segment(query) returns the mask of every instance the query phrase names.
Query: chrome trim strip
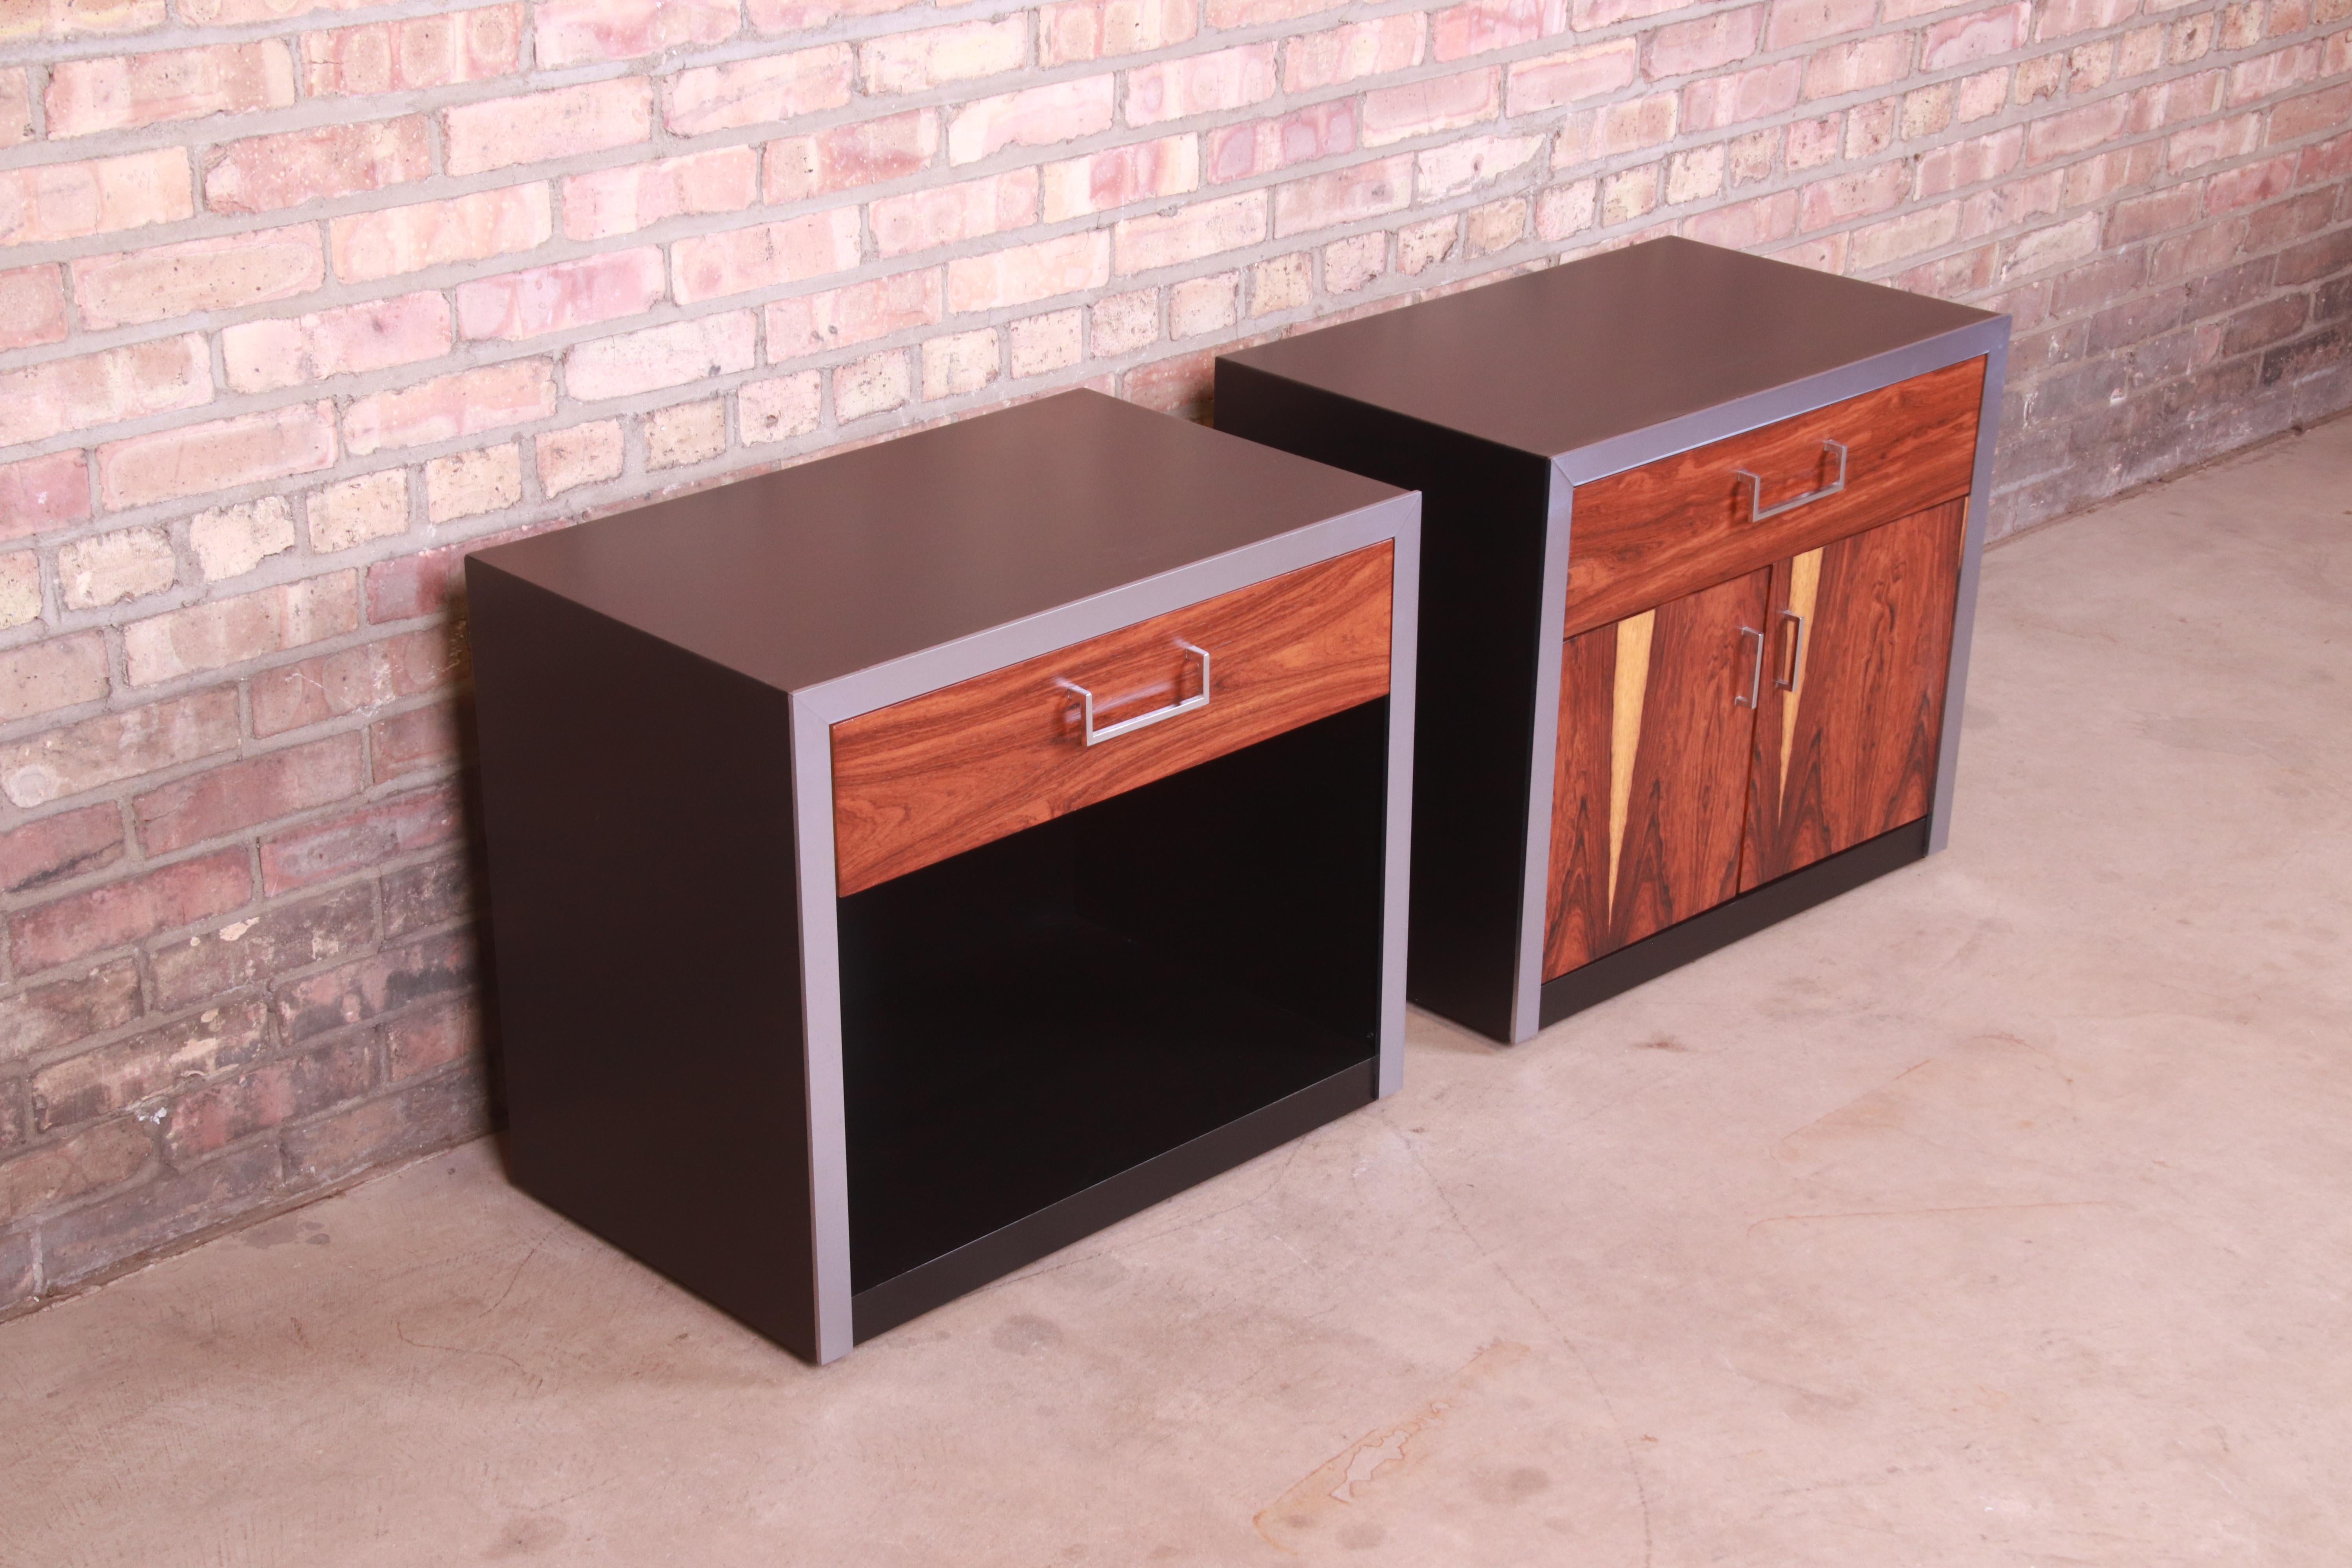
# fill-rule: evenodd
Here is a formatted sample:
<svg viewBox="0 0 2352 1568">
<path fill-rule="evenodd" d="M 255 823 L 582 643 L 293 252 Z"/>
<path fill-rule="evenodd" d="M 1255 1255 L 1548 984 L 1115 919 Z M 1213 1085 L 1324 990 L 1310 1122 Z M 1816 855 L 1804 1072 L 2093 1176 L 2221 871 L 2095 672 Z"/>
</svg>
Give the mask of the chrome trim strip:
<svg viewBox="0 0 2352 1568">
<path fill-rule="evenodd" d="M 1990 507 L 2011 327 L 2010 318 L 2003 316 L 1993 324 L 1992 342 L 1982 350 L 1987 359 L 1976 458 L 1968 509 L 1935 787 L 1932 798 L 1927 851 L 1931 856 L 1946 848 L 1949 841 L 1968 669 Z"/>
<path fill-rule="evenodd" d="M 811 1226 L 819 1364 L 841 1359 L 854 1345 L 837 919 L 828 720 L 803 694 L 791 697 L 796 883 L 799 911 L 805 1077 L 812 1204 Z"/>
<path fill-rule="evenodd" d="M 1410 496 L 1411 516 L 1397 521 L 1392 584 L 1386 840 L 1383 887 L 1381 966 L 1375 1092 L 1379 1098 L 1394 1094 L 1402 1087 L 1405 1016 L 1405 984 L 1410 887 L 1414 717 L 1417 685 L 1417 628 L 1422 497 L 1416 491 Z"/>
<path fill-rule="evenodd" d="M 1389 863 L 1385 869 L 1380 1036 L 1376 1070 L 1380 1094 L 1392 1092 L 1402 1076 L 1406 899 L 1409 876 L 1412 729 L 1421 497 L 1411 491 L 1305 527 L 792 693 L 793 777 L 817 1311 L 821 1363 L 845 1356 L 854 1344 L 837 916 L 830 763 L 830 728 L 845 720 L 1387 539 L 1397 541 L 1397 582 L 1410 560 L 1413 587 L 1396 592 L 1392 605 L 1390 737 Z"/>
<path fill-rule="evenodd" d="M 1554 789 L 1573 486 L 1557 463 L 1550 476 L 1542 569 L 1527 826 L 1521 890 L 1521 915 L 1511 1014 L 1511 1043 L 1520 1043 L 1538 1032 L 1544 941 L 1549 877 L 1549 857 Z"/>
</svg>

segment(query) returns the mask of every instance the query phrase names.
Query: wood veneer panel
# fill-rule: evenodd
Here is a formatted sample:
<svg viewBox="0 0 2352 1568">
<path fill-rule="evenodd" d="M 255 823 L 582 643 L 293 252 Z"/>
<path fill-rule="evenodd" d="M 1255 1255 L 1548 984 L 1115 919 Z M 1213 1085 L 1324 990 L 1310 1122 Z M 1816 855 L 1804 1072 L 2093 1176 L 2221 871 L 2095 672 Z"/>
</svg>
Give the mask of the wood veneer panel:
<svg viewBox="0 0 2352 1568">
<path fill-rule="evenodd" d="M 1394 546 L 1386 541 L 832 726 L 838 889 L 843 897 L 1387 693 Z M 1212 700 L 1207 706 L 1088 748 L 1080 735 L 1077 700 L 1055 680 L 1072 679 L 1095 692 L 1097 729 L 1197 693 L 1196 662 L 1176 646 L 1181 640 L 1212 654 Z"/>
<path fill-rule="evenodd" d="M 1774 672 L 1785 675 L 1794 649 L 1786 608 L 1805 616 L 1807 630 L 1792 690 L 1769 681 L 1756 729 L 1756 763 L 1739 885 L 1748 889 L 1927 816 L 1932 802 L 1965 521 L 1965 497 L 1834 542 L 1773 567 Z"/>
<path fill-rule="evenodd" d="M 1617 620 L 1705 583 L 1723 581 L 1872 526 L 1966 494 L 1971 480 L 1985 362 L 1979 357 L 1579 487 L 1574 495 L 1566 628 L 1570 635 Z M 1763 504 L 1768 509 L 1833 480 L 1836 464 L 1821 445 L 1825 437 L 1848 447 L 1844 491 L 1759 521 L 1750 517 L 1749 485 L 1736 473 L 1746 468 L 1764 480 Z"/>
<path fill-rule="evenodd" d="M 1754 671 L 1755 643 L 1741 628 L 1761 628 L 1771 576 L 1767 568 L 1570 639 L 1564 648 L 1544 973 L 1547 981 L 1737 895 L 1756 713 L 1745 704 Z"/>
</svg>

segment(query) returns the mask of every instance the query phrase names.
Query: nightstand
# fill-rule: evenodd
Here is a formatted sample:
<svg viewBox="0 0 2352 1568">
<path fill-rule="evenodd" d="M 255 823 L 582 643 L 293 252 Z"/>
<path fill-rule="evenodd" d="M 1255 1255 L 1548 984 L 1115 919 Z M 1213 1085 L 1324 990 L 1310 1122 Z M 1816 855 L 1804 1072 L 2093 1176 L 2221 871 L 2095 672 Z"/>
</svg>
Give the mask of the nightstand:
<svg viewBox="0 0 2352 1568">
<path fill-rule="evenodd" d="M 521 1187 L 796 1352 L 819 1361 L 1395 1089 L 1400 1063 L 1419 498 L 1091 393 L 1071 393 L 483 552 L 467 563 L 509 1172 Z"/>
</svg>

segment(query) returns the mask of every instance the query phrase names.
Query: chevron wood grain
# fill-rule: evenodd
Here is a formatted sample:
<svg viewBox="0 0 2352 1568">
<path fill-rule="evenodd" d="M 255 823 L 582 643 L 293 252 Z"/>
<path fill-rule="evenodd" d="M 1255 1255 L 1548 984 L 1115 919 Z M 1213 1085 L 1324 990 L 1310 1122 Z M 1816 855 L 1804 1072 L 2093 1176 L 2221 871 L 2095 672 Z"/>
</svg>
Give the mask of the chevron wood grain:
<svg viewBox="0 0 2352 1568">
<path fill-rule="evenodd" d="M 1932 803 L 1967 502 L 1954 500 L 1831 543 L 1804 570 L 1804 555 L 1772 568 L 1772 605 L 1805 615 L 1807 646 L 1794 691 L 1770 688 L 1756 729 L 1757 759 L 1739 886 L 1748 889 L 1927 815 Z"/>
</svg>

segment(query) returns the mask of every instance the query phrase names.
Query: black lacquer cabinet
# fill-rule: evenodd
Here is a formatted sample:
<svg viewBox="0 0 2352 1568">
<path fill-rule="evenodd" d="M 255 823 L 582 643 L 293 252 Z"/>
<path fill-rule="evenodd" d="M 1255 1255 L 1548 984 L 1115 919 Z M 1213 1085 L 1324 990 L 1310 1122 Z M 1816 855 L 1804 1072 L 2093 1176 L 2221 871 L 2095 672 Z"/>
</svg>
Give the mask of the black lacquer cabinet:
<svg viewBox="0 0 2352 1568">
<path fill-rule="evenodd" d="M 1941 847 L 1949 828 L 1960 705 L 2008 333 L 2008 318 L 1691 242 L 1664 238 L 1221 357 L 1214 402 L 1220 429 L 1424 493 L 1424 526 L 1408 994 L 1415 1003 L 1508 1041 Z"/>
<path fill-rule="evenodd" d="M 510 1174 L 523 1188 L 798 1353 L 818 1361 L 1396 1088 L 1401 1047 L 1419 497 L 1090 393 L 1072 393 L 475 554 L 467 566 Z"/>
</svg>

